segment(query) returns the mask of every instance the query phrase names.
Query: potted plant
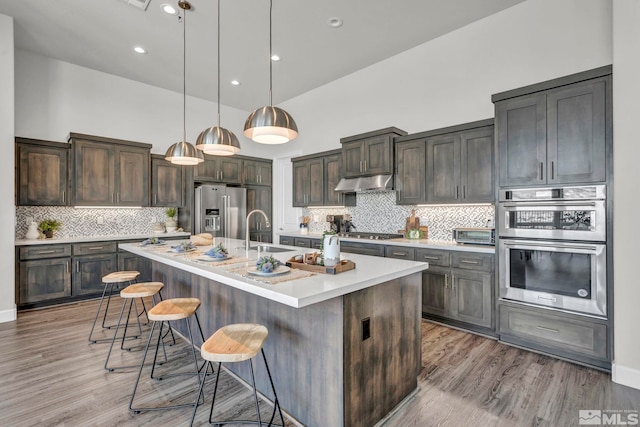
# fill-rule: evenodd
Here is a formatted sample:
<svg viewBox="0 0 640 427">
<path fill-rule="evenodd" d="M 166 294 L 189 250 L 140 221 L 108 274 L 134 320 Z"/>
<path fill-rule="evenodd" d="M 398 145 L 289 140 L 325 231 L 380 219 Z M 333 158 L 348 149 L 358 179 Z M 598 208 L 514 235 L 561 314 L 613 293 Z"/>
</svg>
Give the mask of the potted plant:
<svg viewBox="0 0 640 427">
<path fill-rule="evenodd" d="M 166 231 L 169 232 L 175 232 L 177 229 L 177 221 L 176 217 L 177 213 L 177 208 L 173 207 L 168 207 L 165 212 L 168 218 L 165 223 Z"/>
<path fill-rule="evenodd" d="M 39 224 L 39 228 L 41 232 L 45 234 L 46 238 L 53 238 L 53 233 L 61 227 L 61 223 L 57 220 L 53 219 L 44 219 Z"/>
</svg>

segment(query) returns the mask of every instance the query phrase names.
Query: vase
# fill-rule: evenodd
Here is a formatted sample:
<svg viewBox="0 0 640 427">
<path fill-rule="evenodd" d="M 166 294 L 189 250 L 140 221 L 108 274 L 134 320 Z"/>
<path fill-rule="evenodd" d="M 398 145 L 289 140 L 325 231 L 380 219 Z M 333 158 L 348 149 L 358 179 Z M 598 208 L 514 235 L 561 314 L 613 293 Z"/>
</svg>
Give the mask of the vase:
<svg viewBox="0 0 640 427">
<path fill-rule="evenodd" d="M 33 240 L 38 239 L 39 235 L 39 232 L 37 228 L 37 223 L 32 221 L 29 225 L 27 233 L 25 234 L 25 238 L 28 239 Z"/>
<path fill-rule="evenodd" d="M 48 231 L 44 231 L 45 237 L 49 239 L 53 238 L 53 235 L 54 231 L 52 230 L 46 230 Z"/>
<path fill-rule="evenodd" d="M 166 231 L 169 232 L 175 232 L 177 229 L 177 221 L 173 218 L 168 218 L 165 223 Z"/>
</svg>

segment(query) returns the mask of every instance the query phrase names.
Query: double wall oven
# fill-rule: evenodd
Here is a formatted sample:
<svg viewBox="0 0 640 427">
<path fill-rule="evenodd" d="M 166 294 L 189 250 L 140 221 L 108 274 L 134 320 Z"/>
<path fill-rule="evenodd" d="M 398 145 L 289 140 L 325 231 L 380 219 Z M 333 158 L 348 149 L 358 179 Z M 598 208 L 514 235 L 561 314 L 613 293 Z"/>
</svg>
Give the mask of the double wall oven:
<svg viewBox="0 0 640 427">
<path fill-rule="evenodd" d="M 500 191 L 498 209 L 499 257 L 499 276 L 500 298 L 507 300 L 550 307 L 561 310 L 605 318 L 607 317 L 607 306 L 606 205 L 605 185 L 592 185 L 576 187 L 508 189 Z"/>
</svg>

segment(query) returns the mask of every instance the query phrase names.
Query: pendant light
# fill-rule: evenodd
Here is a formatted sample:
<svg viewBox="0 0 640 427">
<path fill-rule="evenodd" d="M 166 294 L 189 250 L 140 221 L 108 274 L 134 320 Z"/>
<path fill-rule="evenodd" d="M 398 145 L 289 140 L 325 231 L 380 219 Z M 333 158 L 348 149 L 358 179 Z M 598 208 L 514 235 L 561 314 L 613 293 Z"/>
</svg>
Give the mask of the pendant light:
<svg viewBox="0 0 640 427">
<path fill-rule="evenodd" d="M 196 148 L 207 154 L 211 154 L 221 156 L 229 156 L 240 152 L 240 144 L 237 138 L 233 132 L 220 126 L 220 20 L 220 0 L 218 0 L 217 6 L 218 10 L 217 35 L 217 42 L 218 46 L 217 57 L 217 91 L 218 95 L 217 100 L 218 113 L 217 111 L 218 126 L 210 127 L 201 132 L 196 141 Z"/>
<path fill-rule="evenodd" d="M 183 140 L 170 146 L 165 155 L 165 160 L 169 161 L 174 164 L 183 165 L 196 165 L 204 161 L 202 153 L 186 140 L 186 12 L 191 9 L 190 3 L 186 1 L 179 1 L 178 6 L 184 11 L 183 16 L 183 103 Z"/>
<path fill-rule="evenodd" d="M 269 15 L 269 75 L 270 79 L 269 88 L 269 101 L 270 105 L 259 108 L 252 112 L 245 122 L 244 131 L 244 135 L 259 143 L 268 144 L 282 144 L 294 139 L 298 136 L 298 131 L 297 126 L 293 118 L 283 109 L 273 106 L 272 93 L 272 88 L 273 84 L 272 73 L 272 5 L 273 1 L 270 0 Z"/>
</svg>

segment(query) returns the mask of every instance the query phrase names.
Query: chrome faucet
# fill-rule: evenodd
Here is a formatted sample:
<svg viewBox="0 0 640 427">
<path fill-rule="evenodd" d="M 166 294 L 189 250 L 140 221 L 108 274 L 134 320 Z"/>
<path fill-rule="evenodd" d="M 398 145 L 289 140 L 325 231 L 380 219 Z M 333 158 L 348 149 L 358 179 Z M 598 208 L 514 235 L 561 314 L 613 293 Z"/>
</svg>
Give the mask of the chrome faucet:
<svg viewBox="0 0 640 427">
<path fill-rule="evenodd" d="M 250 249 L 250 239 L 249 226 L 249 222 L 251 215 L 255 213 L 259 213 L 262 214 L 265 220 L 265 224 L 268 229 L 270 226 L 270 222 L 268 218 L 268 217 L 264 211 L 259 209 L 255 209 L 248 213 L 246 220 L 246 234 L 245 247 L 247 254 Z"/>
</svg>

